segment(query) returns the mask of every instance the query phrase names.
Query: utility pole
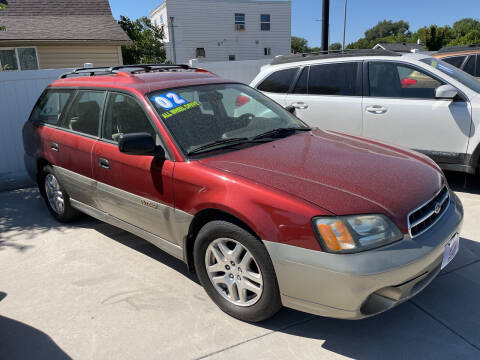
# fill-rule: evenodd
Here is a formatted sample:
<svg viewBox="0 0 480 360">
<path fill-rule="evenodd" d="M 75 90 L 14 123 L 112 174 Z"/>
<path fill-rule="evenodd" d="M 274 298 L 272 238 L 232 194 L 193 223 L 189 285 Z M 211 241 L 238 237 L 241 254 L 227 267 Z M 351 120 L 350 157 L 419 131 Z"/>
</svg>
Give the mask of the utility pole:
<svg viewBox="0 0 480 360">
<path fill-rule="evenodd" d="M 330 0 L 323 0 L 322 7 L 322 51 L 324 52 L 328 52 L 329 27 L 329 10 Z"/>
<path fill-rule="evenodd" d="M 172 61 L 175 65 L 176 63 L 176 50 L 175 45 L 174 26 L 174 17 L 170 17 L 170 31 L 172 47 Z"/>
<path fill-rule="evenodd" d="M 346 30 L 347 12 L 347 0 L 345 0 L 344 17 L 344 22 L 343 39 L 342 48 L 342 52 L 345 51 L 345 44 Z"/>
</svg>

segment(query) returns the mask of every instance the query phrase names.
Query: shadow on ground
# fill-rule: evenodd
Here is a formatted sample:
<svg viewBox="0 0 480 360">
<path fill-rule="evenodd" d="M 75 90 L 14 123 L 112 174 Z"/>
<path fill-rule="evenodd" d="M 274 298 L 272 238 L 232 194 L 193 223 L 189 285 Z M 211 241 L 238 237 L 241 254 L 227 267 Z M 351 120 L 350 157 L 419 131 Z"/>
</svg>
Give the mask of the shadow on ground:
<svg viewBox="0 0 480 360">
<path fill-rule="evenodd" d="M 0 359 L 7 359 L 11 360 L 18 359 L 49 359 L 53 360 L 62 359 L 71 359 L 48 335 L 30 326 L 18 321 L 0 315 Z M 0 301 L 6 297 L 6 293 L 0 291 Z"/>
</svg>

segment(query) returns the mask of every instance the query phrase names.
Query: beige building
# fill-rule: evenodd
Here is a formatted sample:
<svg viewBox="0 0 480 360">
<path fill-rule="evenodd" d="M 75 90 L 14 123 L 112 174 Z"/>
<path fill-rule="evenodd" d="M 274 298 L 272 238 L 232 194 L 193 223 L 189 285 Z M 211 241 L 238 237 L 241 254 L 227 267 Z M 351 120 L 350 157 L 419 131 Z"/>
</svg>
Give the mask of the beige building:
<svg viewBox="0 0 480 360">
<path fill-rule="evenodd" d="M 85 63 L 92 63 L 96 66 L 107 66 L 123 64 L 121 46 L 131 44 L 130 39 L 113 18 L 108 0 L 51 0 L 47 1 L 29 0 L 0 0 L 0 3 L 8 3 L 6 10 L 0 10 L 0 25 L 6 27 L 6 31 L 0 31 L 0 67 L 5 67 L 9 70 L 25 70 L 76 67 L 81 67 Z"/>
</svg>

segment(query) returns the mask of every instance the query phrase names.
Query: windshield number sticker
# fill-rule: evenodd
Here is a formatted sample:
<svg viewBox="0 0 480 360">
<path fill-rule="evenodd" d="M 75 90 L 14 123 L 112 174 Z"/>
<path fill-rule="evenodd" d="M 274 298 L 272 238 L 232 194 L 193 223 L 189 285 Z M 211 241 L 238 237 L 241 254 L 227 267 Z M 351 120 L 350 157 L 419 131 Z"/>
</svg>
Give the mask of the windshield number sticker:
<svg viewBox="0 0 480 360">
<path fill-rule="evenodd" d="M 184 105 L 180 105 L 172 109 L 161 114 L 161 116 L 165 119 L 189 109 L 200 106 L 200 103 L 196 101 L 192 101 L 194 102 L 186 103 Z"/>
<path fill-rule="evenodd" d="M 186 100 L 177 94 L 173 92 L 168 92 L 168 93 L 156 96 L 151 99 L 166 110 L 169 110 L 177 107 L 187 103 L 187 100 Z"/>
</svg>

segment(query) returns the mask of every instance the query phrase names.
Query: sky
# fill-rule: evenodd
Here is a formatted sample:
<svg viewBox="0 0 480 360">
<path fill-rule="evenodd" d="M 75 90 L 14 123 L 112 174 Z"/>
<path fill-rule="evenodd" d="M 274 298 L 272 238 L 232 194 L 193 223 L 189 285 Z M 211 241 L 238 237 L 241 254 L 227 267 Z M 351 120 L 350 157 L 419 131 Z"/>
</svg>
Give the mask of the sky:
<svg viewBox="0 0 480 360">
<path fill-rule="evenodd" d="M 352 42 L 363 36 L 365 30 L 375 25 L 379 20 L 404 20 L 410 23 L 410 30 L 414 31 L 423 26 L 432 24 L 443 25 L 451 25 L 456 21 L 465 17 L 473 17 L 478 19 L 480 15 L 480 0 L 463 0 L 459 1 L 445 0 L 348 0 L 347 19 L 346 44 Z M 321 19 L 322 0 L 292 0 L 292 35 L 306 38 L 309 42 L 309 46 L 321 46 L 321 21 L 316 21 Z M 118 19 L 121 14 L 133 19 L 148 15 L 150 11 L 157 7 L 163 1 L 159 0 L 109 0 L 114 17 Z M 330 0 L 330 42 L 342 42 L 345 0 Z"/>
</svg>

